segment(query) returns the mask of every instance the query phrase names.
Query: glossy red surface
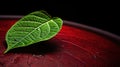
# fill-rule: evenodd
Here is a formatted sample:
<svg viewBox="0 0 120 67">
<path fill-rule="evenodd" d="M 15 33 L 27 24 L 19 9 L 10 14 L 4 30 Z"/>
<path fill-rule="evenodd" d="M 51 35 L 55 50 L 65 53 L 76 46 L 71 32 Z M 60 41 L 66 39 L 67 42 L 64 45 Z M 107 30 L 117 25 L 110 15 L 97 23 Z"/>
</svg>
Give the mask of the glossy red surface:
<svg viewBox="0 0 120 67">
<path fill-rule="evenodd" d="M 117 44 L 111 40 L 108 39 L 102 36 L 84 29 L 82 29 L 74 27 L 67 25 L 63 25 L 62 30 L 53 38 L 47 41 L 38 43 L 35 44 L 27 47 L 15 49 L 6 54 L 3 54 L 6 48 L 5 37 L 5 35 L 7 31 L 18 19 L 0 19 L 0 67 L 119 67 L 120 65 L 120 45 Z"/>
</svg>

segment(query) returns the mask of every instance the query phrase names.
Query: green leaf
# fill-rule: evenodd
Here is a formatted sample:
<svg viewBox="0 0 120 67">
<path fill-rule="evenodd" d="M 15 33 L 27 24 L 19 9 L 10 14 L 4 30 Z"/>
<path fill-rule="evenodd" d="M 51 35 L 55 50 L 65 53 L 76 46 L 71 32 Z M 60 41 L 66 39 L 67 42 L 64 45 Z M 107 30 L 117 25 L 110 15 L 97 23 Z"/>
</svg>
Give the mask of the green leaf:
<svg viewBox="0 0 120 67">
<path fill-rule="evenodd" d="M 55 36 L 60 30 L 62 26 L 63 22 L 60 18 L 56 17 L 53 17 L 53 18 L 46 12 L 42 10 L 40 11 L 36 11 L 29 14 L 25 16 L 15 23 L 8 31 L 6 35 L 7 48 L 5 52 L 3 53 L 6 53 L 12 49 L 20 47 L 23 47 L 28 46 L 35 43 L 42 41 L 48 40 Z"/>
</svg>

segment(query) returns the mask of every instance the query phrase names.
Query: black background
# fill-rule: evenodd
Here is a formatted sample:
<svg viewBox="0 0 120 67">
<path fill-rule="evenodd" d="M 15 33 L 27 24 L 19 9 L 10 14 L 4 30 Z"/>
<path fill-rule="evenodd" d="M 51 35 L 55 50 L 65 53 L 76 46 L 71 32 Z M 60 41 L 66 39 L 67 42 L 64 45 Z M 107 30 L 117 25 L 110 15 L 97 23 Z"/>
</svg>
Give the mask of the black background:
<svg viewBox="0 0 120 67">
<path fill-rule="evenodd" d="M 72 21 L 83 24 L 95 27 L 111 32 L 115 34 L 120 35 L 119 29 L 120 27 L 119 22 L 120 22 L 118 17 L 117 19 L 118 11 L 119 13 L 118 5 L 117 3 L 109 2 L 103 2 L 105 1 L 97 2 L 93 1 L 92 3 L 92 1 L 88 2 L 89 1 L 84 2 L 72 0 L 73 1 L 57 0 L 53 1 L 37 0 L 9 0 L 11 1 L 7 0 L 3 0 L 5 1 L 0 1 L 0 15 L 25 15 L 31 12 L 39 10 L 44 10 L 46 11 L 53 16 L 61 17 L 63 20 L 67 20 Z"/>
</svg>

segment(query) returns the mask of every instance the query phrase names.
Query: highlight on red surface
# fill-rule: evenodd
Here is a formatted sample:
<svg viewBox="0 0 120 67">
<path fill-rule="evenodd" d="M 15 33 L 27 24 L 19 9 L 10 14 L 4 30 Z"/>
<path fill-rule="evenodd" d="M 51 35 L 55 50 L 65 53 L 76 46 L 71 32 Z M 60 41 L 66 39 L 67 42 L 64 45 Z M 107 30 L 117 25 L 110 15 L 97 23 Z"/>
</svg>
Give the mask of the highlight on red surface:
<svg viewBox="0 0 120 67">
<path fill-rule="evenodd" d="M 67 24 L 64 24 L 61 31 L 53 38 L 47 41 L 38 43 L 35 44 L 27 47 L 19 48 L 11 50 L 9 53 L 5 54 L 3 54 L 6 48 L 5 35 L 8 30 L 18 19 L 12 18 L 8 19 L 0 19 L 0 67 L 119 67 L 120 65 L 120 45 L 108 38 L 94 32 L 92 32 L 83 28 L 78 27 Z M 64 22 L 66 22 L 65 20 Z"/>
</svg>

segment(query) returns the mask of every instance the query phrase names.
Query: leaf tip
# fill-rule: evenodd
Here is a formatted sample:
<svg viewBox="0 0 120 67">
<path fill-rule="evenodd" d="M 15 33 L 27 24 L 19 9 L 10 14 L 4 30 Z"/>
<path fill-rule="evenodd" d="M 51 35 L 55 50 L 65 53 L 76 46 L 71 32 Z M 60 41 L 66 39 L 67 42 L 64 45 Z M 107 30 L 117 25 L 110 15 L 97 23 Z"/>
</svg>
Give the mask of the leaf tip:
<svg viewBox="0 0 120 67">
<path fill-rule="evenodd" d="M 8 49 L 4 51 L 4 54 L 6 54 L 9 50 Z"/>
<path fill-rule="evenodd" d="M 4 52 L 4 54 L 8 53 L 10 50 L 8 47 Z"/>
</svg>

